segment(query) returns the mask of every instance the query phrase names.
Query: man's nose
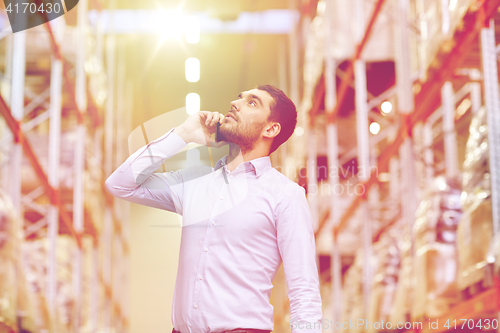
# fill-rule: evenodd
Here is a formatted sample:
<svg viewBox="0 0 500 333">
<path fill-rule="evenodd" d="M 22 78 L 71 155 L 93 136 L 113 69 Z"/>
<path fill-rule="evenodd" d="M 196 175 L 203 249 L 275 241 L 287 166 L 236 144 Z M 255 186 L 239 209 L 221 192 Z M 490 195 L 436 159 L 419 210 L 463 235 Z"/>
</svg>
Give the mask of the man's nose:
<svg viewBox="0 0 500 333">
<path fill-rule="evenodd" d="M 235 100 L 230 103 L 231 105 L 231 110 L 239 111 L 239 101 L 241 100 Z"/>
</svg>

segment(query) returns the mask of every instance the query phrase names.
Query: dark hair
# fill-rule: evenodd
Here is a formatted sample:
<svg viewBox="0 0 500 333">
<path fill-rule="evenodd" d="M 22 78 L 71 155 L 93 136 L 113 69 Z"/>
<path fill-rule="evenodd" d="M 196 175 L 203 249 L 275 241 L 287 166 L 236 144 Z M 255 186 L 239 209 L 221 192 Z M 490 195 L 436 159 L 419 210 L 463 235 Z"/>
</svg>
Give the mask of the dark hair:
<svg viewBox="0 0 500 333">
<path fill-rule="evenodd" d="M 276 150 L 280 145 L 287 141 L 294 132 L 297 122 L 297 112 L 294 104 L 286 95 L 283 91 L 271 85 L 259 85 L 257 89 L 268 92 L 274 100 L 274 104 L 269 107 L 271 112 L 268 120 L 280 123 L 281 127 L 280 133 L 275 137 L 271 145 L 270 154 Z"/>
</svg>

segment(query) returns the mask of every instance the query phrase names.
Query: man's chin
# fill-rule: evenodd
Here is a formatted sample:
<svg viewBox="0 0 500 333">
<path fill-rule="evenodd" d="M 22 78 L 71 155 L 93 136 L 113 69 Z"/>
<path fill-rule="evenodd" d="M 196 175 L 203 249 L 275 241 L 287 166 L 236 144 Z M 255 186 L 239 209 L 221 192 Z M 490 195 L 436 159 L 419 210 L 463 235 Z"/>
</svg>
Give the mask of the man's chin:
<svg viewBox="0 0 500 333">
<path fill-rule="evenodd" d="M 224 133 L 221 134 L 224 136 L 223 141 L 224 141 L 230 144 L 230 146 L 237 146 L 239 149 L 240 145 L 239 140 L 233 136 L 230 135 L 230 134 L 226 136 L 226 134 Z"/>
</svg>

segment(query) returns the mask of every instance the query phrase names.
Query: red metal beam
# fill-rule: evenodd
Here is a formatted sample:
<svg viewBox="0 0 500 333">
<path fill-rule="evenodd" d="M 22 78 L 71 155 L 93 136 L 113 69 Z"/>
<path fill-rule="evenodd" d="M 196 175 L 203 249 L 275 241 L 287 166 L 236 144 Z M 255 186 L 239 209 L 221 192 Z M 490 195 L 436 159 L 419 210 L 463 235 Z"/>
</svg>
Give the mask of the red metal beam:
<svg viewBox="0 0 500 333">
<path fill-rule="evenodd" d="M 81 235 L 75 231 L 72 224 L 72 220 L 67 212 L 66 212 L 61 203 L 58 190 L 53 188 L 49 183 L 47 176 L 45 174 L 31 145 L 25 136 L 18 121 L 14 119 L 9 108 L 5 102 L 2 96 L 0 96 L 0 113 L 4 118 L 12 133 L 13 133 L 15 142 L 22 144 L 24 151 L 37 175 L 49 196 L 51 204 L 58 207 L 61 218 L 76 240 L 79 248 L 82 248 Z"/>
<path fill-rule="evenodd" d="M 330 217 L 330 210 L 327 210 L 322 216 L 320 219 L 320 221 L 317 229 L 314 233 L 315 240 L 318 236 L 322 231 L 322 230 L 326 224 L 326 223 Z"/>
<path fill-rule="evenodd" d="M 468 53 L 471 44 L 475 39 L 481 29 L 487 25 L 491 17 L 493 17 L 500 6 L 500 0 L 476 0 L 476 3 L 471 6 L 463 19 L 464 23 L 463 27 L 452 50 L 443 56 L 442 66 L 440 70 L 428 69 L 428 79 L 422 88 L 419 94 L 415 96 L 415 111 L 407 118 L 402 118 L 401 122 L 402 126 L 399 128 L 394 141 L 389 145 L 379 157 L 378 162 L 379 166 L 385 166 L 389 163 L 390 158 L 397 155 L 400 146 L 411 129 L 417 122 L 426 120 L 435 110 L 439 102 L 441 87 L 443 83 L 451 78 L 455 69 L 459 67 Z M 363 198 L 362 196 L 358 196 L 343 215 L 340 220 L 338 227 L 333 230 L 333 236 L 336 237 L 346 224 Z M 365 194 L 376 180 L 377 175 L 373 172 L 369 180 L 365 185 Z"/>
</svg>

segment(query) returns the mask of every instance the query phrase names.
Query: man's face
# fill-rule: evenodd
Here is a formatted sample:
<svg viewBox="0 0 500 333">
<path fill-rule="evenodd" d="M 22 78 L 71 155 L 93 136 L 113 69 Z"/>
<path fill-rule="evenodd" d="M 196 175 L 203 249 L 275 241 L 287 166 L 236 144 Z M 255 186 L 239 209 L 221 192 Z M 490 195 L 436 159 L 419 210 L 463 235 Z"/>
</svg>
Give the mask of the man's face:
<svg viewBox="0 0 500 333">
<path fill-rule="evenodd" d="M 272 96 L 266 91 L 257 89 L 253 89 L 241 93 L 237 99 L 231 102 L 231 109 L 227 114 L 223 122 L 220 127 L 220 132 L 225 136 L 228 141 L 239 145 L 241 149 L 246 150 L 252 149 L 254 145 L 261 137 L 262 131 L 266 125 L 271 112 L 271 106 L 274 102 Z"/>
</svg>

